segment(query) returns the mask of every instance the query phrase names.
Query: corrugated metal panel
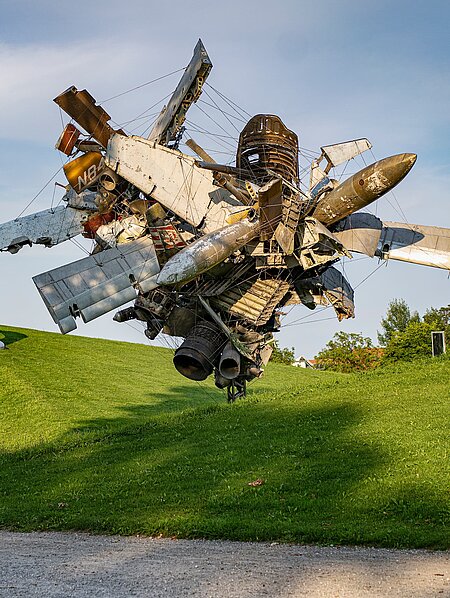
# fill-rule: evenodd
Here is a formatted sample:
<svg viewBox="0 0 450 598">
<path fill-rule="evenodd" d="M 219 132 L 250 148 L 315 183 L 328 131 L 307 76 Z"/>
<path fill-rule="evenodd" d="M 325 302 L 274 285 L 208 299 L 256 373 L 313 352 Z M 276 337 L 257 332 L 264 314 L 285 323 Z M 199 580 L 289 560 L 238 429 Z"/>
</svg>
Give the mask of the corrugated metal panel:
<svg viewBox="0 0 450 598">
<path fill-rule="evenodd" d="M 216 278 L 207 279 L 201 282 L 195 291 L 195 295 L 200 295 L 206 297 L 210 297 L 221 294 L 228 288 L 236 283 L 252 266 L 251 262 L 243 262 L 243 263 L 233 268 L 230 274 L 225 277 L 221 276 Z"/>
<path fill-rule="evenodd" d="M 268 321 L 276 307 L 289 289 L 289 283 L 278 279 L 266 279 L 264 280 L 258 280 L 254 283 L 248 282 L 240 284 L 239 286 L 229 290 L 219 296 L 215 297 L 211 301 L 217 308 L 225 310 L 238 317 L 242 317 L 255 324 L 262 325 Z"/>
</svg>

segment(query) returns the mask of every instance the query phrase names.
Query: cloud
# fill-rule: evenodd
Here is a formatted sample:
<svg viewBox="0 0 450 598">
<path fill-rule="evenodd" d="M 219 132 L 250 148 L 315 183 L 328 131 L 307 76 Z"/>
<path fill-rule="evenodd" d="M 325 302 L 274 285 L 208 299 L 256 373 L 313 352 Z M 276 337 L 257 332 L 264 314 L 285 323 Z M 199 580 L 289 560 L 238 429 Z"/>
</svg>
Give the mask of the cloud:
<svg viewBox="0 0 450 598">
<path fill-rule="evenodd" d="M 74 84 L 80 89 L 89 88 L 100 100 L 149 79 L 154 72 L 164 74 L 155 57 L 146 60 L 148 71 L 142 75 L 142 53 L 137 44 L 115 42 L 114 47 L 114 55 L 111 54 L 111 46 L 94 41 L 87 43 L 74 43 L 62 45 L 44 43 L 20 46 L 9 44 L 0 44 L 0 70 L 2 74 L 2 85 L 0 89 L 0 134 L 3 139 L 20 139 L 32 141 L 54 138 L 55 133 L 59 132 L 61 123 L 57 107 L 51 100 L 69 86 Z M 133 108 L 133 102 L 127 101 Z"/>
</svg>

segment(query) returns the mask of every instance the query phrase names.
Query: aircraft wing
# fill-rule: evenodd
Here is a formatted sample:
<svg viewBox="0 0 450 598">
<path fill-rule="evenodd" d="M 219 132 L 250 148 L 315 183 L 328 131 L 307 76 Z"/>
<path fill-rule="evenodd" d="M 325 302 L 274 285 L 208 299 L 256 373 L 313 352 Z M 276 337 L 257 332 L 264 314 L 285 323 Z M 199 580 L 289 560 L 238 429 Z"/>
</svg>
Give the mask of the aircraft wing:
<svg viewBox="0 0 450 598">
<path fill-rule="evenodd" d="M 360 212 L 351 215 L 337 223 L 333 230 L 334 235 L 351 251 L 362 253 L 372 257 L 376 256 L 386 260 L 391 259 L 450 270 L 450 229 L 440 227 L 394 222 L 383 222 L 378 218 L 370 214 Z"/>
<path fill-rule="evenodd" d="M 53 319 L 63 334 L 76 329 L 75 317 L 81 316 L 84 322 L 90 321 L 135 299 L 137 295 L 136 287 L 143 292 L 147 292 L 157 286 L 155 279 L 160 269 L 152 239 L 149 236 L 112 248 L 57 268 L 34 277 L 33 280 Z"/>
<path fill-rule="evenodd" d="M 6 250 L 16 254 L 24 245 L 42 244 L 48 247 L 56 245 L 74 237 L 83 232 L 83 222 L 87 220 L 91 212 L 87 210 L 74 209 L 64 205 L 15 219 L 0 225 L 0 250 Z"/>
</svg>

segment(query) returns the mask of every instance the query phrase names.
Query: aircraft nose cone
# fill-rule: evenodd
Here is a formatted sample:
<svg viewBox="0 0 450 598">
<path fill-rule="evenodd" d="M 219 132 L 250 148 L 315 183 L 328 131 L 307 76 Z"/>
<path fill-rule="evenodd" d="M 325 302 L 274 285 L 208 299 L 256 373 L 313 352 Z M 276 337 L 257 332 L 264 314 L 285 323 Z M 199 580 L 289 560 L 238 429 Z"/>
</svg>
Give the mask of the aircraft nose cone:
<svg viewBox="0 0 450 598">
<path fill-rule="evenodd" d="M 395 162 L 391 165 L 393 172 L 394 177 L 393 183 L 395 179 L 395 184 L 404 178 L 412 168 L 416 161 L 417 155 L 413 153 L 404 153 L 392 157 L 393 162 Z"/>
<path fill-rule="evenodd" d="M 388 157 L 381 160 L 374 165 L 374 173 L 380 173 L 386 177 L 386 187 L 393 187 L 399 183 L 408 173 L 411 169 L 416 161 L 417 155 L 413 153 L 404 153 Z M 386 192 L 388 189 L 384 187 L 383 192 Z"/>
<path fill-rule="evenodd" d="M 415 163 L 417 159 L 417 154 L 411 153 L 405 153 L 403 154 L 402 155 L 402 162 L 405 166 L 407 168 L 407 172 L 410 170 Z"/>
</svg>

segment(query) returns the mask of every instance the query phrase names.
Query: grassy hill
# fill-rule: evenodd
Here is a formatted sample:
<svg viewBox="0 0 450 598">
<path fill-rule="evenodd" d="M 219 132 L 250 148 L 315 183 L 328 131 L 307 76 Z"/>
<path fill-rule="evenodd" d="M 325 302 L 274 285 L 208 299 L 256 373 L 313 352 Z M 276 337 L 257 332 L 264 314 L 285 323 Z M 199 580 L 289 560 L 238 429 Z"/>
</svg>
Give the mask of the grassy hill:
<svg viewBox="0 0 450 598">
<path fill-rule="evenodd" d="M 185 380 L 173 369 L 171 351 L 161 348 L 48 333 L 0 326 L 0 337 L 10 350 L 0 351 L 0 527 L 20 530 L 73 529 L 97 532 L 215 538 L 446 548 L 450 546 L 448 526 L 450 509 L 449 410 L 450 360 L 443 358 L 422 361 L 363 374 L 339 374 L 306 370 L 274 364 L 268 367 L 265 378 L 250 386 L 248 399 L 230 405 L 211 382 L 200 384 Z M 262 485 L 248 486 L 254 480 L 264 480 Z"/>
</svg>

